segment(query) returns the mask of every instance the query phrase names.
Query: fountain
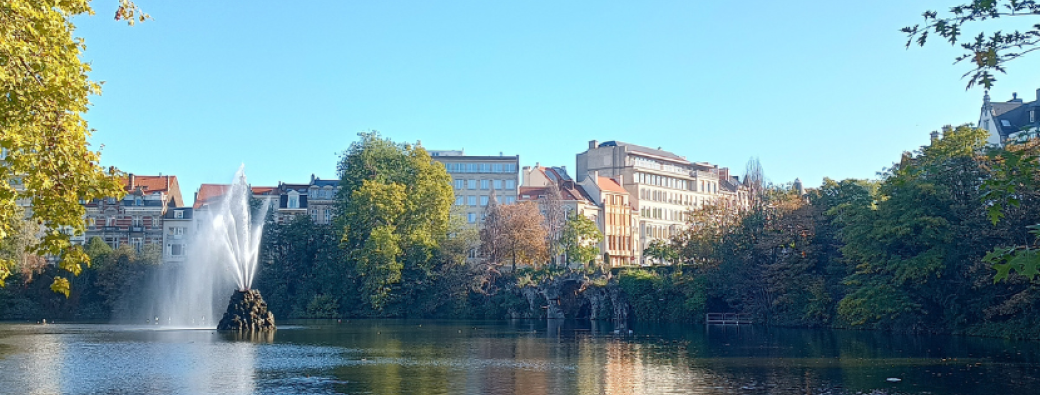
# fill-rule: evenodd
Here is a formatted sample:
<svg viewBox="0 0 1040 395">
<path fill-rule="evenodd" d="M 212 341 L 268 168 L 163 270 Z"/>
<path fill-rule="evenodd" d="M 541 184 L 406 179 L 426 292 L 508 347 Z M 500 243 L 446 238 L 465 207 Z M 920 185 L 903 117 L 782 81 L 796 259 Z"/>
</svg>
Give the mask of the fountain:
<svg viewBox="0 0 1040 395">
<path fill-rule="evenodd" d="M 237 288 L 231 297 L 226 311 L 217 326 L 217 330 L 230 330 L 247 332 L 275 330 L 274 318 L 258 291 L 250 288 L 257 269 L 257 262 L 264 218 L 268 208 L 266 200 L 259 209 L 257 218 L 252 220 L 250 202 L 252 192 L 246 181 L 243 168 L 240 168 L 225 194 L 221 203 L 209 219 L 211 241 L 221 253 L 223 260 L 228 263 Z"/>
<path fill-rule="evenodd" d="M 173 240 L 188 241 L 183 259 L 164 265 L 149 278 L 148 292 L 142 295 L 139 303 L 122 306 L 114 320 L 139 323 L 145 317 L 149 323 L 180 328 L 213 328 L 224 313 L 227 322 L 221 324 L 217 329 L 240 330 L 261 330 L 274 329 L 274 319 L 267 310 L 259 293 L 250 288 L 258 268 L 258 254 L 263 225 L 269 207 L 267 200 L 258 207 L 250 207 L 252 192 L 246 181 L 244 166 L 238 169 L 230 185 L 216 185 L 210 200 L 193 211 L 192 216 L 183 218 L 178 233 L 169 235 Z M 235 289 L 229 304 L 226 292 L 230 289 Z"/>
</svg>

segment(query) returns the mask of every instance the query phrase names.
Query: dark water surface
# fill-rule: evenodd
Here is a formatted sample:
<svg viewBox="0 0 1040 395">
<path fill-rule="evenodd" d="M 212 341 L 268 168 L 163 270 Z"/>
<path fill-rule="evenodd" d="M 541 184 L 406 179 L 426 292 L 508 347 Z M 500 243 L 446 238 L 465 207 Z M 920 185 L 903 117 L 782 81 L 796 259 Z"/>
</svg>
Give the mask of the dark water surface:
<svg viewBox="0 0 1040 395">
<path fill-rule="evenodd" d="M 346 320 L 341 323 L 305 322 L 282 326 L 274 335 L 244 338 L 207 330 L 166 328 L 153 326 L 0 324 L 0 394 L 209 394 L 295 393 L 316 394 L 662 394 L 1036 394 L 1040 393 L 1040 343 L 957 337 L 906 336 L 875 332 L 776 329 L 759 327 L 711 327 L 675 325 L 636 325 L 631 335 L 602 323 L 525 321 L 509 322 Z M 890 383 L 887 378 L 900 378 L 902 382 Z"/>
</svg>

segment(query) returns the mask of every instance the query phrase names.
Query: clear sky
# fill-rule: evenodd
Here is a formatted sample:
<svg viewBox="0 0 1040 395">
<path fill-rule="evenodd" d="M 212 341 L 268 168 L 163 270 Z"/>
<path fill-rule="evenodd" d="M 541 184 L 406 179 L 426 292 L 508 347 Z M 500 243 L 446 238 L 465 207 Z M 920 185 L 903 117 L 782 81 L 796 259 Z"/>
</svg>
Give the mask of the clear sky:
<svg viewBox="0 0 1040 395">
<path fill-rule="evenodd" d="M 200 183 L 227 183 L 242 162 L 253 185 L 309 181 L 310 174 L 333 179 L 338 158 L 362 130 L 377 130 L 394 141 L 421 142 L 427 149 L 463 149 L 470 155 L 520 155 L 521 165 L 574 165 L 575 155 L 587 148 L 588 140 L 619 140 L 672 151 L 694 161 L 707 161 L 742 172 L 749 157 L 759 157 L 769 180 L 783 183 L 799 177 L 809 186 L 819 185 L 823 178 L 872 178 L 906 151 L 925 144 L 932 129 L 978 120 L 983 90 L 965 91 L 967 65 L 951 65 L 957 50 L 941 43 L 907 51 L 899 28 L 919 21 L 922 10 L 948 7 L 959 1 L 717 1 L 395 1 L 225 2 L 136 0 L 155 19 L 131 28 L 112 19 L 117 0 L 95 0 L 95 16 L 76 19 L 77 35 L 86 39 L 85 59 L 93 64 L 92 78 L 106 82 L 88 115 L 95 147 L 103 144 L 102 162 L 136 174 L 177 174 L 187 203 Z M 991 93 L 994 100 L 1009 100 L 1013 91 L 1030 101 L 1040 86 L 1040 54 L 1015 61 Z"/>
</svg>

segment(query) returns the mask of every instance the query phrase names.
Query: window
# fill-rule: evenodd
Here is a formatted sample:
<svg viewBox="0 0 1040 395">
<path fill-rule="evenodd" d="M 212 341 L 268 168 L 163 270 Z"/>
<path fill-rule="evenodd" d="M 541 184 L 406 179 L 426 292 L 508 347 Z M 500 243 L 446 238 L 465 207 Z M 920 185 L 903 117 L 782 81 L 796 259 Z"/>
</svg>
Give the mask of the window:
<svg viewBox="0 0 1040 395">
<path fill-rule="evenodd" d="M 168 244 L 169 255 L 174 256 L 180 256 L 184 255 L 184 251 L 183 244 Z"/>
<path fill-rule="evenodd" d="M 1001 122 L 1002 126 L 1006 127 L 1010 127 L 1011 125 L 1009 121 L 1005 119 L 1006 120 L 1001 120 Z"/>
<path fill-rule="evenodd" d="M 504 172 L 503 171 L 503 165 L 501 164 L 495 163 L 497 164 L 493 164 L 493 172 L 498 173 Z"/>
<path fill-rule="evenodd" d="M 514 196 L 506 196 L 505 199 L 506 204 L 511 204 L 515 203 L 516 199 Z"/>
<path fill-rule="evenodd" d="M 1036 122 L 1035 114 L 1035 110 L 1030 110 L 1029 117 L 1029 122 L 1032 123 Z"/>
<path fill-rule="evenodd" d="M 325 223 L 330 223 L 331 221 L 332 216 L 331 209 L 325 209 L 324 212 L 325 219 Z"/>
<path fill-rule="evenodd" d="M 455 201 L 455 205 L 460 206 L 464 204 L 464 197 L 462 196 L 457 196 Z"/>
<path fill-rule="evenodd" d="M 467 180 L 467 189 L 469 189 L 473 190 L 477 189 L 477 180 Z"/>
<path fill-rule="evenodd" d="M 480 180 L 480 189 L 485 190 L 489 189 L 490 184 L 489 180 Z"/>
<path fill-rule="evenodd" d="M 480 198 L 481 204 L 480 202 L 481 206 L 485 206 L 488 204 L 489 198 L 488 196 L 481 196 Z"/>
<path fill-rule="evenodd" d="M 476 213 L 468 213 L 467 217 L 468 221 L 468 223 L 476 223 Z"/>
<path fill-rule="evenodd" d="M 501 190 L 503 185 L 503 184 L 502 180 L 495 180 L 494 179 L 493 184 L 494 189 L 499 190 Z"/>
<path fill-rule="evenodd" d="M 293 209 L 298 208 L 299 208 L 299 197 L 294 194 L 288 196 L 287 208 Z"/>
<path fill-rule="evenodd" d="M 468 196 L 467 199 L 468 205 L 472 206 L 476 206 L 476 201 L 477 203 L 476 196 Z"/>
<path fill-rule="evenodd" d="M 506 180 L 505 183 L 505 189 L 515 189 L 515 180 Z"/>
<path fill-rule="evenodd" d="M 454 188 L 458 190 L 460 190 L 464 188 L 464 180 L 460 179 L 456 179 L 454 182 Z"/>
<path fill-rule="evenodd" d="M 183 219 L 184 210 L 175 210 L 174 214 L 174 218 L 177 219 Z"/>
</svg>

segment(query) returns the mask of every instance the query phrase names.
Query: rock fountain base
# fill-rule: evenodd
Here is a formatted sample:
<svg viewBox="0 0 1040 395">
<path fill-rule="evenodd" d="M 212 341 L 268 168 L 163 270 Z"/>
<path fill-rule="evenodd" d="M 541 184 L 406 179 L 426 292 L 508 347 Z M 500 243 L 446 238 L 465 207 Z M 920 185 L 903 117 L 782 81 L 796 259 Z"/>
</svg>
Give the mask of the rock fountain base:
<svg viewBox="0 0 1040 395">
<path fill-rule="evenodd" d="M 227 310 L 217 327 L 218 330 L 223 330 L 245 332 L 253 332 L 272 331 L 276 330 L 274 315 L 268 309 L 259 292 L 255 290 L 235 291 L 231 298 Z"/>
</svg>

